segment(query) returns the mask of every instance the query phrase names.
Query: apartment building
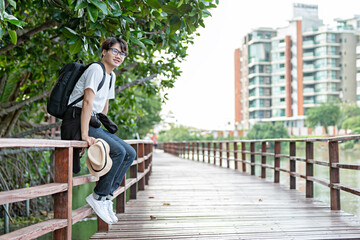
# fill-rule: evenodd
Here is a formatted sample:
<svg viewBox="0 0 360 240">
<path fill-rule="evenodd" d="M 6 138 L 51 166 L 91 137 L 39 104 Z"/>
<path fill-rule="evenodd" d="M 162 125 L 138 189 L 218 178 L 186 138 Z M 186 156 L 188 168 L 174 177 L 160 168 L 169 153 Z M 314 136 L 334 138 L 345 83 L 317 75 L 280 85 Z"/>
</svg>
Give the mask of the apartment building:
<svg viewBox="0 0 360 240">
<path fill-rule="evenodd" d="M 322 20 L 318 18 L 318 5 L 293 4 L 293 17 L 287 26 L 275 29 L 267 28 L 254 29 L 243 38 L 241 47 L 235 50 L 235 119 L 236 129 L 249 129 L 255 123 L 267 121 L 283 121 L 286 126 L 297 128 L 304 128 L 307 109 L 318 106 L 323 102 L 339 99 L 344 102 L 360 102 L 360 16 L 347 19 L 335 19 L 337 25 L 335 29 L 324 25 Z"/>
</svg>

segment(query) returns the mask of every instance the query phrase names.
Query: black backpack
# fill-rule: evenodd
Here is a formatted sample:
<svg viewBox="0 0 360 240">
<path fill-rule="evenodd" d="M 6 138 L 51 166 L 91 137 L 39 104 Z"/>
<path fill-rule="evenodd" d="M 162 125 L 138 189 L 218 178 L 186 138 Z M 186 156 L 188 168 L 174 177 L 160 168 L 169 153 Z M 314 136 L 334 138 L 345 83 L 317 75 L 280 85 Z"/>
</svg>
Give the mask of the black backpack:
<svg viewBox="0 0 360 240">
<path fill-rule="evenodd" d="M 48 99 L 47 105 L 47 109 L 48 113 L 58 118 L 62 119 L 65 112 L 68 108 L 83 100 L 84 96 L 80 97 L 67 106 L 69 99 L 71 94 L 77 82 L 86 69 L 92 64 L 97 63 L 102 67 L 104 73 L 103 78 L 97 89 L 98 92 L 104 84 L 106 76 L 105 66 L 100 62 L 94 62 L 90 64 L 86 65 L 78 62 L 67 63 L 59 72 L 59 75 L 56 83 Z M 109 89 L 111 88 L 112 82 L 112 75 L 111 73 L 110 85 Z"/>
</svg>

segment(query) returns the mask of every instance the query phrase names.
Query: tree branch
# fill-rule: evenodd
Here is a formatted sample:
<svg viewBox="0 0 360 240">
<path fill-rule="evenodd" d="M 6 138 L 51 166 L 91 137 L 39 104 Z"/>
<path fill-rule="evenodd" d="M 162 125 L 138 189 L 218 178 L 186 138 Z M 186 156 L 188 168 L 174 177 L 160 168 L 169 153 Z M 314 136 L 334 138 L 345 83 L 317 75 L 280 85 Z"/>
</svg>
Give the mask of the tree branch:
<svg viewBox="0 0 360 240">
<path fill-rule="evenodd" d="M 23 137 L 40 132 L 48 130 L 54 128 L 59 127 L 61 125 L 61 121 L 50 124 L 48 124 L 34 128 L 34 129 L 24 132 L 16 134 L 11 136 L 13 138 L 19 138 Z"/>
<path fill-rule="evenodd" d="M 116 89 L 116 93 L 118 93 L 125 89 L 135 85 L 139 85 L 156 77 L 157 75 L 158 74 L 153 74 L 148 77 L 147 77 L 140 79 L 134 81 L 123 85 L 119 87 Z"/>
<path fill-rule="evenodd" d="M 163 29 L 159 30 L 155 32 L 145 32 L 145 34 L 150 35 L 159 34 L 157 33 L 165 32 L 168 25 L 168 23 L 166 23 Z"/>
<path fill-rule="evenodd" d="M 7 78 L 7 74 L 5 72 L 4 74 L 0 81 L 0 97 L 2 95 L 5 84 Z"/>
<path fill-rule="evenodd" d="M 26 41 L 30 40 L 31 37 L 36 34 L 43 31 L 59 25 L 60 23 L 54 20 L 49 20 L 49 21 L 42 24 L 31 29 L 25 33 L 18 36 L 18 39 L 16 44 L 10 44 L 0 48 L 0 54 L 6 53 L 7 52 Z"/>
<path fill-rule="evenodd" d="M 13 102 L 12 106 L 8 108 L 0 110 L 0 117 L 12 112 L 13 112 L 28 104 L 43 98 L 49 95 L 51 91 L 51 89 L 44 92 L 39 95 L 33 97 L 25 100 L 23 101 L 17 102 Z"/>
<path fill-rule="evenodd" d="M 5 156 L 13 154 L 25 153 L 30 152 L 34 152 L 49 151 L 53 151 L 56 149 L 54 148 L 44 148 L 33 147 L 29 148 L 25 148 L 9 150 L 1 150 L 0 152 L 0 156 Z"/>
<path fill-rule="evenodd" d="M 138 64 L 139 63 L 135 62 L 133 63 L 128 66 L 122 68 L 115 72 L 116 75 L 118 75 L 125 72 L 129 71 L 136 67 Z"/>
</svg>

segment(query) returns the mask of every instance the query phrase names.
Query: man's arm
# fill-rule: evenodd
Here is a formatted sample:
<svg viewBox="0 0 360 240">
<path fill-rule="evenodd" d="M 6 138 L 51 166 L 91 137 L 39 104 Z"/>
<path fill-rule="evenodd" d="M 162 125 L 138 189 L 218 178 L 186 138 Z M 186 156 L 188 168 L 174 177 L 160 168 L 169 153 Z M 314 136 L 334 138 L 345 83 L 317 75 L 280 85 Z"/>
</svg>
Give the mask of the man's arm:
<svg viewBox="0 0 360 240">
<path fill-rule="evenodd" d="M 82 140 L 87 141 L 89 145 L 91 145 L 95 143 L 95 138 L 91 137 L 90 138 L 88 134 L 89 128 L 89 124 L 93 107 L 93 103 L 95 96 L 95 94 L 91 88 L 87 88 L 84 92 L 84 96 L 82 109 L 81 118 L 81 134 Z"/>
<path fill-rule="evenodd" d="M 107 100 L 103 110 L 102 113 L 105 115 L 107 115 L 108 110 L 108 106 L 109 100 Z"/>
</svg>

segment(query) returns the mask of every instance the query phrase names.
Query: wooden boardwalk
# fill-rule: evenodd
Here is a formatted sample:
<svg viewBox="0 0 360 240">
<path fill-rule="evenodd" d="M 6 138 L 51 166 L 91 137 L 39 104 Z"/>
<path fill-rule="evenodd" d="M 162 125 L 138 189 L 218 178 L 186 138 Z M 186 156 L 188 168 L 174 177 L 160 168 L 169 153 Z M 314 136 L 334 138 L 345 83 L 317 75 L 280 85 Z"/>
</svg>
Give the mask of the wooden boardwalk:
<svg viewBox="0 0 360 240">
<path fill-rule="evenodd" d="M 306 199 L 303 193 L 296 190 L 290 190 L 277 184 L 237 171 L 199 162 L 177 158 L 172 155 L 158 152 L 153 155 L 153 169 L 149 184 L 144 191 L 139 192 L 136 200 L 130 200 L 126 206 L 126 214 L 119 214 L 119 223 L 110 226 L 110 232 L 98 232 L 90 239 L 360 239 L 360 219 L 342 211 L 331 211 L 329 206 L 316 200 Z"/>
</svg>

